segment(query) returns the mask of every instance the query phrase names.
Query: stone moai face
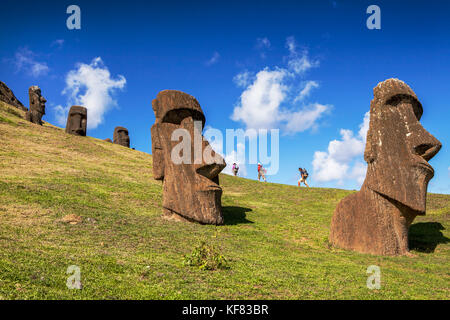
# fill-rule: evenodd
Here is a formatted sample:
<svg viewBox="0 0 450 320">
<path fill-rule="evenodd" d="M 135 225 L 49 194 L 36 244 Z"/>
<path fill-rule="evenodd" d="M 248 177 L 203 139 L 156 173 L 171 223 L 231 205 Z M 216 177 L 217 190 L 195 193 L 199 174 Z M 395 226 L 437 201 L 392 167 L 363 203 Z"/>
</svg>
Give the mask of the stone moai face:
<svg viewBox="0 0 450 320">
<path fill-rule="evenodd" d="M 151 129 L 153 164 L 153 172 L 155 180 L 164 180 L 163 195 L 163 204 L 164 212 L 168 215 L 176 215 L 188 220 L 206 224 L 223 224 L 223 219 L 221 207 L 221 200 L 222 190 L 219 184 L 219 174 L 226 165 L 224 159 L 212 149 L 208 142 L 202 137 L 202 132 L 205 122 L 205 117 L 197 99 L 183 92 L 172 90 L 166 90 L 159 93 L 151 103 L 156 117 L 155 122 Z M 178 148 L 182 144 L 187 147 L 181 150 Z M 183 160 L 179 162 L 179 156 L 182 156 Z"/>
<path fill-rule="evenodd" d="M 66 133 L 82 136 L 86 136 L 87 126 L 87 110 L 85 107 L 79 106 L 72 106 L 70 109 L 67 120 L 66 129 Z"/>
<path fill-rule="evenodd" d="M 30 107 L 28 113 L 27 111 L 26 119 L 34 123 L 42 125 L 42 118 L 44 114 L 45 116 L 45 106 L 46 100 L 41 94 L 41 89 L 37 86 L 31 86 L 29 89 L 29 93 Z"/>
<path fill-rule="evenodd" d="M 346 197 L 339 202 L 334 212 L 330 228 L 330 241 L 334 246 L 366 253 L 386 255 L 397 255 L 408 254 L 409 250 L 408 234 L 410 226 L 417 215 L 424 215 L 426 208 L 426 195 L 428 182 L 434 176 L 434 170 L 427 162 L 441 149 L 441 143 L 422 127 L 419 121 L 423 111 L 422 106 L 409 86 L 397 79 L 389 79 L 378 84 L 374 89 L 374 98 L 371 102 L 369 127 L 364 158 L 368 164 L 366 177 L 360 191 Z"/>
<path fill-rule="evenodd" d="M 412 89 L 405 83 L 397 79 L 389 79 L 374 87 L 374 98 L 371 102 L 370 111 L 370 122 L 364 157 L 368 164 L 366 179 L 364 185 L 376 192 L 402 204 L 421 214 L 425 214 L 427 185 L 435 173 L 428 161 L 437 154 L 441 147 L 441 143 L 426 130 L 422 126 L 419 121 L 423 112 L 422 106 Z"/>
<path fill-rule="evenodd" d="M 123 127 L 116 127 L 114 131 L 113 138 L 113 143 L 121 145 L 128 148 L 130 147 L 130 140 L 129 133 L 127 129 Z"/>
</svg>

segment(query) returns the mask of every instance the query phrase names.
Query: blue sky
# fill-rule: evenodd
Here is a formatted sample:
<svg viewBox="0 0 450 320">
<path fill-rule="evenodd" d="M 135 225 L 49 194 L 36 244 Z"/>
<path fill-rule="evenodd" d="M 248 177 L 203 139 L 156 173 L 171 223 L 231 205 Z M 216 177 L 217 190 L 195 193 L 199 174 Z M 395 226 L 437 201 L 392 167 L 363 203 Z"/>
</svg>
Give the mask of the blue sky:
<svg viewBox="0 0 450 320">
<path fill-rule="evenodd" d="M 205 112 L 208 125 L 219 130 L 255 127 L 280 128 L 280 168 L 276 175 L 268 177 L 268 181 L 296 185 L 299 166 L 308 168 L 311 186 L 357 189 L 364 174 L 364 163 L 361 149 L 364 134 L 359 133 L 373 96 L 372 89 L 379 82 L 392 77 L 399 78 L 411 86 L 424 106 L 422 125 L 443 143 L 443 148 L 431 162 L 436 171 L 429 187 L 430 192 L 450 193 L 449 119 L 450 27 L 448 20 L 450 5 L 447 1 L 210 1 L 21 1 L 3 1 L 0 16 L 0 79 L 7 84 L 24 104 L 28 105 L 28 86 L 39 85 L 48 103 L 44 120 L 58 125 L 67 107 L 81 101 L 89 103 L 88 135 L 101 139 L 111 138 L 115 126 L 123 126 L 129 128 L 132 148 L 151 153 L 150 128 L 154 121 L 151 102 L 162 89 L 177 89 L 195 96 Z M 66 7 L 76 3 L 81 9 L 81 30 L 69 30 L 66 26 Z M 371 3 L 381 7 L 381 30 L 368 30 L 366 9 Z M 256 165 L 246 164 L 246 178 L 256 179 Z M 274 94 L 258 100 L 266 89 Z"/>
</svg>

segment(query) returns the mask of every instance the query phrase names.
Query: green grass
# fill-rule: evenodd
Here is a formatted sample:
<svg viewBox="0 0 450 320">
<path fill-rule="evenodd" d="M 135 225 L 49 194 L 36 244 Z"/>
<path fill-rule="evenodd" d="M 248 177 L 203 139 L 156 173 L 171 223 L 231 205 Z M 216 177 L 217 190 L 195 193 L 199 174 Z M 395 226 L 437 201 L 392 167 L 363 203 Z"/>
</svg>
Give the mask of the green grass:
<svg viewBox="0 0 450 320">
<path fill-rule="evenodd" d="M 328 236 L 332 213 L 337 203 L 353 191 L 317 188 L 305 188 L 260 182 L 221 175 L 223 210 L 226 224 L 219 227 L 168 221 L 161 218 L 161 183 L 152 179 L 152 159 L 150 155 L 92 138 L 67 135 L 59 128 L 46 124 L 42 127 L 26 122 L 16 114 L 7 111 L 8 107 L 0 102 L 0 299 L 449 299 L 449 239 L 450 195 L 429 194 L 427 215 L 416 219 L 411 229 L 411 244 L 413 257 L 386 257 L 361 254 L 329 247 Z M 203 242 L 214 247 L 218 254 L 226 259 L 227 267 L 208 270 L 182 263 L 195 251 L 195 245 Z M 75 264 L 81 268 L 82 290 L 68 290 L 66 268 Z M 378 265 L 381 269 L 381 290 L 369 290 L 366 286 L 368 265 Z M 81 216 L 84 221 L 79 224 L 68 224 L 61 219 L 70 214 Z"/>
</svg>

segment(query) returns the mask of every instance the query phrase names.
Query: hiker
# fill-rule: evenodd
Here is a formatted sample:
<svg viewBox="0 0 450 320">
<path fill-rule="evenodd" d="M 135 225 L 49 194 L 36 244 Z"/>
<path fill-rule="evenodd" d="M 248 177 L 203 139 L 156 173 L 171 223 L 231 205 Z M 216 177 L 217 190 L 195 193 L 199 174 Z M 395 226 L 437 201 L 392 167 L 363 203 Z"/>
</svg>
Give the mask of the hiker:
<svg viewBox="0 0 450 320">
<path fill-rule="evenodd" d="M 237 174 L 239 170 L 239 166 L 235 163 L 234 164 L 233 162 L 232 171 L 235 177 L 236 175 L 237 177 Z"/>
<path fill-rule="evenodd" d="M 261 177 L 262 177 L 264 181 L 265 183 L 266 181 L 265 175 L 266 169 L 261 165 L 263 164 L 258 163 L 258 180 L 259 182 Z"/>
<path fill-rule="evenodd" d="M 309 186 L 306 181 L 307 178 L 309 174 L 308 173 L 306 169 L 299 168 L 299 170 L 301 177 L 298 181 L 298 185 L 300 188 L 302 181 L 308 188 Z"/>
</svg>

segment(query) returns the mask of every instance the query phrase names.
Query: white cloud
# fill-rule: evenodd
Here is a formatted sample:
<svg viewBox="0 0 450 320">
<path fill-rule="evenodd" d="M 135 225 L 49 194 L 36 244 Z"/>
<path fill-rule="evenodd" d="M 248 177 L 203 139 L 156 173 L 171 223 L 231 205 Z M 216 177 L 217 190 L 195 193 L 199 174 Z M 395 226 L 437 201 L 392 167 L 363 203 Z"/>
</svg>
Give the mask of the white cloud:
<svg viewBox="0 0 450 320">
<path fill-rule="evenodd" d="M 319 61 L 317 60 L 310 59 L 308 50 L 304 49 L 301 54 L 297 52 L 297 44 L 293 36 L 287 38 L 286 42 L 286 46 L 289 51 L 288 64 L 289 70 L 297 74 L 301 75 L 305 73 L 310 69 L 319 66 Z"/>
<path fill-rule="evenodd" d="M 362 159 L 365 147 L 367 131 L 369 126 L 369 112 L 367 112 L 361 125 L 357 136 L 354 135 L 353 131 L 345 129 L 340 130 L 341 140 L 333 140 L 329 142 L 328 148 L 327 152 L 319 151 L 315 151 L 313 160 L 314 180 L 321 182 L 336 181 L 341 184 L 345 180 L 355 180 L 360 186 L 364 180 L 366 170 L 366 166 Z"/>
<path fill-rule="evenodd" d="M 304 107 L 302 110 L 293 112 L 287 111 L 281 112 L 280 118 L 286 121 L 284 128 L 285 132 L 289 134 L 293 134 L 297 132 L 301 132 L 305 131 L 309 129 L 313 129 L 317 128 L 317 121 L 327 112 L 331 109 L 331 105 L 325 105 L 317 103 L 313 103 Z"/>
<path fill-rule="evenodd" d="M 236 75 L 233 79 L 233 80 L 238 87 L 240 87 L 244 88 L 250 85 L 253 80 L 254 77 L 253 74 L 248 71 L 244 71 Z"/>
<path fill-rule="evenodd" d="M 66 107 L 58 106 L 54 107 L 56 114 L 56 120 L 60 125 L 64 125 L 66 121 L 67 115 L 71 105 L 82 105 L 88 109 L 88 129 L 96 129 L 103 121 L 105 113 L 117 105 L 117 101 L 113 97 L 113 93 L 118 89 L 123 89 L 126 83 L 126 79 L 120 74 L 117 79 L 113 79 L 108 69 L 103 63 L 100 57 L 95 57 L 90 64 L 79 63 L 74 70 L 69 71 L 66 77 L 66 86 L 62 93 L 68 96 L 68 102 Z"/>
<path fill-rule="evenodd" d="M 306 52 L 301 57 L 297 54 L 295 40 L 293 37 L 287 39 L 286 46 L 290 53 L 287 68 L 275 67 L 271 69 L 267 67 L 253 75 L 247 71 L 245 71 L 235 76 L 233 80 L 238 86 L 244 88 L 239 100 L 232 113 L 231 119 L 235 121 L 239 121 L 244 123 L 247 129 L 267 129 L 280 128 L 284 133 L 292 134 L 317 127 L 317 122 L 325 113 L 331 109 L 331 106 L 318 103 L 305 104 L 300 108 L 292 106 L 297 102 L 306 98 L 310 93 L 313 88 L 318 87 L 318 83 L 314 81 L 307 81 L 305 87 L 300 94 L 301 98 L 292 96 L 298 82 L 305 72 L 314 65 L 309 63 L 309 67 L 301 66 L 297 68 L 292 67 L 289 65 L 297 64 L 292 61 L 310 61 Z"/>
<path fill-rule="evenodd" d="M 245 123 L 247 127 L 256 129 L 263 128 L 275 128 L 279 121 L 279 109 L 280 105 L 285 99 L 288 88 L 283 82 L 287 74 L 284 69 L 270 71 L 266 68 L 256 74 L 256 78 L 254 82 L 247 87 L 241 95 L 240 104 L 235 107 L 231 118 L 235 121 L 241 121 Z"/>
<path fill-rule="evenodd" d="M 307 97 L 309 96 L 311 92 L 314 88 L 318 88 L 319 86 L 318 82 L 310 80 L 311 81 L 307 81 L 305 85 L 299 94 L 294 100 L 294 102 L 301 101 L 302 101 Z"/>
<path fill-rule="evenodd" d="M 209 60 L 205 62 L 206 66 L 210 66 L 218 62 L 218 61 L 220 57 L 220 55 L 216 50 L 213 54 L 213 55 Z"/>
<path fill-rule="evenodd" d="M 26 48 L 19 48 L 15 54 L 14 63 L 16 67 L 17 72 L 21 71 L 25 72 L 33 77 L 38 77 L 42 75 L 46 75 L 49 71 L 48 65 L 44 62 L 39 62 L 35 60 L 36 54 L 30 50 Z"/>
</svg>

